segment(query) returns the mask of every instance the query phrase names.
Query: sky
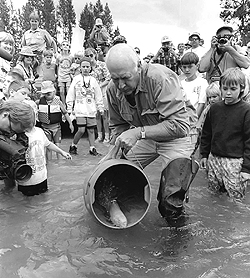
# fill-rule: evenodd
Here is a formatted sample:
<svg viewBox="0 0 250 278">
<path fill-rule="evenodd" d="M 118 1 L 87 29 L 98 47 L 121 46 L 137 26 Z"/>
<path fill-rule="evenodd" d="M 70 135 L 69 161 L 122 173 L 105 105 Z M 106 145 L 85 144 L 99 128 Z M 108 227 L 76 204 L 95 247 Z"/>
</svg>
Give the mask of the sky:
<svg viewBox="0 0 250 278">
<path fill-rule="evenodd" d="M 220 8 L 219 4 L 221 0 L 133 0 L 108 0 L 102 1 L 103 7 L 107 2 L 110 9 L 114 23 L 114 30 L 118 26 L 121 34 L 125 36 L 129 45 L 141 48 L 141 59 L 150 52 L 155 54 L 161 46 L 161 38 L 166 35 L 170 37 L 176 47 L 179 42 L 187 42 L 189 34 L 193 32 L 199 32 L 205 41 L 205 47 L 209 49 L 211 38 L 215 33 L 218 28 L 224 25 L 223 21 L 219 18 Z M 85 1 L 81 0 L 73 0 L 73 4 L 79 21 L 79 16 L 86 3 L 96 3 L 96 0 Z M 82 45 L 81 39 L 82 35 L 78 28 L 74 35 L 73 39 L 75 47 Z M 12 0 L 14 7 L 19 8 L 27 2 L 27 0 Z"/>
</svg>

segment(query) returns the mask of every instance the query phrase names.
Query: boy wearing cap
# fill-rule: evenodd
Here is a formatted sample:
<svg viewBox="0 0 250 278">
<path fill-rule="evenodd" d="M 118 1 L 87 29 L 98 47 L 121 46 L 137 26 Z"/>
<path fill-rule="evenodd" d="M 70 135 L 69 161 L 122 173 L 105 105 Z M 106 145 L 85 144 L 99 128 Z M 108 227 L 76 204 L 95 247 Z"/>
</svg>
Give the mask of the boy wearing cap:
<svg viewBox="0 0 250 278">
<path fill-rule="evenodd" d="M 158 51 L 154 57 L 152 59 L 152 63 L 158 63 L 163 65 L 169 68 L 175 72 L 177 74 L 179 74 L 178 59 L 178 57 L 174 50 L 172 41 L 170 40 L 168 36 L 164 36 L 161 41 L 162 46 Z"/>
<path fill-rule="evenodd" d="M 73 134 L 74 127 L 70 118 L 67 112 L 66 108 L 58 96 L 56 96 L 56 90 L 52 81 L 43 81 L 41 84 L 41 92 L 42 96 L 39 102 L 38 109 L 38 119 L 41 123 L 41 126 L 45 133 L 45 134 L 49 140 L 55 143 L 55 145 L 59 146 L 61 142 L 61 127 L 60 123 L 62 119 L 62 114 L 64 115 L 69 124 L 70 129 Z M 48 150 L 47 155 L 49 161 L 52 157 L 52 153 Z M 59 159 L 59 155 L 57 153 L 57 159 Z"/>
<path fill-rule="evenodd" d="M 216 81 L 219 81 L 220 77 L 226 69 L 238 67 L 247 69 L 250 65 L 250 60 L 245 54 L 241 47 L 233 43 L 234 33 L 232 26 L 222 26 L 217 30 L 216 35 L 212 37 L 211 46 L 207 53 L 201 58 L 199 68 L 200 73 L 206 72 L 206 78 L 209 84 Z"/>
</svg>

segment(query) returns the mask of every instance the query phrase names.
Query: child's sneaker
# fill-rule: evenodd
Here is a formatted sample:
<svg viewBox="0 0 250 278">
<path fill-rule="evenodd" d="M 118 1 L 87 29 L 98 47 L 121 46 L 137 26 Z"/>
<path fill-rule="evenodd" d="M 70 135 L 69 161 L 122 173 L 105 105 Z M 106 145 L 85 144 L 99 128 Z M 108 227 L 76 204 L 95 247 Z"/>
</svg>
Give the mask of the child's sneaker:
<svg viewBox="0 0 250 278">
<path fill-rule="evenodd" d="M 77 147 L 75 146 L 70 146 L 69 151 L 70 154 L 75 154 L 76 156 L 77 152 Z"/>
<path fill-rule="evenodd" d="M 102 142 L 102 138 L 100 137 L 98 137 L 95 141 L 95 142 L 99 143 L 97 142 Z"/>
<path fill-rule="evenodd" d="M 91 149 L 89 151 L 90 155 L 97 156 L 101 156 L 101 154 L 97 152 L 96 148 Z"/>
<path fill-rule="evenodd" d="M 106 137 L 103 141 L 104 144 L 108 144 L 110 140 L 107 138 Z"/>
</svg>

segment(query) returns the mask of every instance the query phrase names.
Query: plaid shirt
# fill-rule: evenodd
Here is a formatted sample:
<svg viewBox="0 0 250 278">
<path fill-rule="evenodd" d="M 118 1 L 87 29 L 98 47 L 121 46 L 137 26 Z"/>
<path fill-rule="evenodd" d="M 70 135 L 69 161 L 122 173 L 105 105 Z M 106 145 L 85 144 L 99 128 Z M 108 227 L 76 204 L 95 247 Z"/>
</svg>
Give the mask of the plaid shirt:
<svg viewBox="0 0 250 278">
<path fill-rule="evenodd" d="M 158 57 L 153 60 L 153 63 L 158 63 L 163 65 L 169 68 L 175 72 L 177 74 L 179 74 L 179 62 L 178 58 L 173 55 L 172 53 L 168 52 L 164 53 L 161 53 Z"/>
</svg>

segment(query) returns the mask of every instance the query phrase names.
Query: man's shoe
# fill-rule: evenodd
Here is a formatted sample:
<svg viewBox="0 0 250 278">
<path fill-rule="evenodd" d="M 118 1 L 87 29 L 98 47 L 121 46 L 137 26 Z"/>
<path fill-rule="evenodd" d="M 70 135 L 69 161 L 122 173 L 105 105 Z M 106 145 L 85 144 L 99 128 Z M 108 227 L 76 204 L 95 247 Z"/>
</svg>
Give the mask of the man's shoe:
<svg viewBox="0 0 250 278">
<path fill-rule="evenodd" d="M 97 156 L 101 156 L 101 154 L 97 152 L 96 148 L 91 149 L 93 150 L 89 150 L 90 155 Z"/>
<path fill-rule="evenodd" d="M 77 147 L 75 146 L 70 146 L 69 151 L 70 155 L 71 154 L 77 155 Z"/>
</svg>

